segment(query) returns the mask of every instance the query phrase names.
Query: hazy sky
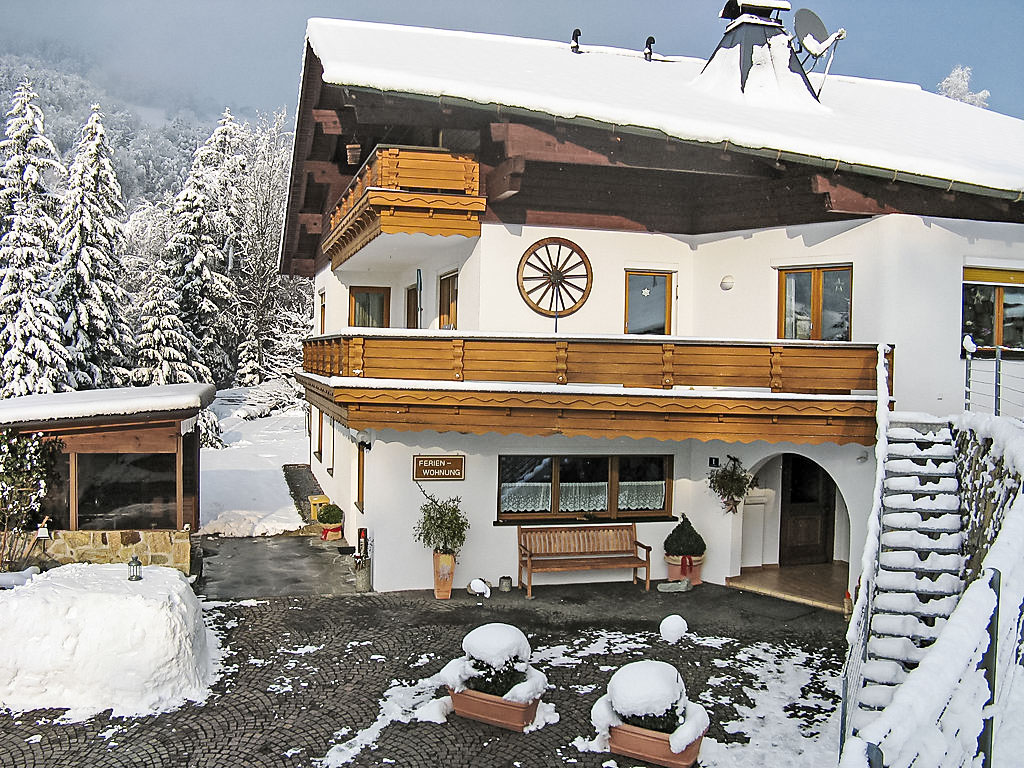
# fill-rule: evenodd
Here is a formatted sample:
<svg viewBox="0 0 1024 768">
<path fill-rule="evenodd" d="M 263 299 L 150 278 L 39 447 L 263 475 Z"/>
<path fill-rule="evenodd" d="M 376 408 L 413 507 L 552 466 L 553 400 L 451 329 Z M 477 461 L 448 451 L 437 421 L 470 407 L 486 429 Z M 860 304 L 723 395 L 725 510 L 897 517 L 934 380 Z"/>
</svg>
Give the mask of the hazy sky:
<svg viewBox="0 0 1024 768">
<path fill-rule="evenodd" d="M 306 18 L 320 16 L 431 26 L 562 40 L 578 25 L 584 43 L 641 48 L 647 35 L 655 35 L 659 53 L 708 57 L 719 40 L 725 25 L 717 16 L 724 0 L 583 0 L 574 4 L 555 0 L 374 0 L 3 0 L 0 15 L 0 50 L 56 50 L 85 55 L 91 64 L 90 74 L 115 97 L 150 106 L 178 106 L 186 97 L 205 110 L 218 111 L 225 105 L 237 112 L 295 107 Z M 1024 118 L 1024 59 L 1019 48 L 1020 29 L 1024 28 L 1024 3 L 1019 0 L 807 0 L 831 31 L 845 26 L 850 36 L 838 46 L 833 72 L 918 83 L 930 91 L 957 63 L 973 67 L 972 90 L 990 89 L 990 108 Z M 782 15 L 789 27 L 793 14 Z M 794 0 L 794 9 L 806 5 Z"/>
</svg>

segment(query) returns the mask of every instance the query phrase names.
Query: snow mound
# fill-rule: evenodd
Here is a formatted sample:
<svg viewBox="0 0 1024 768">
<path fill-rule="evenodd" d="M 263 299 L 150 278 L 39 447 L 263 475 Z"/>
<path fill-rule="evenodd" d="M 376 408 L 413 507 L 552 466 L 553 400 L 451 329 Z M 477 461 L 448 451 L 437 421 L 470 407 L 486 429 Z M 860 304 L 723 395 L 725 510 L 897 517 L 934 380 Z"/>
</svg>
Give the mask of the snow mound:
<svg viewBox="0 0 1024 768">
<path fill-rule="evenodd" d="M 498 670 L 510 661 L 529 662 L 532 651 L 529 642 L 523 632 L 516 627 L 508 624 L 496 622 L 482 625 L 470 631 L 464 638 L 462 646 L 465 653 L 469 656 L 485 663 Z"/>
<path fill-rule="evenodd" d="M 34 565 L 24 570 L 16 572 L 6 572 L 0 573 L 0 589 L 11 588 L 21 586 L 27 583 L 36 575 L 40 573 L 40 569 Z"/>
<path fill-rule="evenodd" d="M 113 716 L 139 716 L 172 710 L 188 701 L 203 702 L 219 672 L 221 651 L 216 637 L 203 623 L 202 608 L 186 579 L 178 570 L 156 566 L 146 567 L 142 581 L 129 582 L 124 564 L 101 565 L 70 564 L 39 575 L 26 585 L 0 595 L 0 706 L 16 711 L 49 708 L 67 708 L 66 720 L 81 720 L 111 708 Z"/>
<path fill-rule="evenodd" d="M 672 614 L 663 619 L 660 625 L 660 632 L 662 639 L 666 642 L 674 644 L 678 642 L 688 630 L 688 624 L 679 614 Z"/>
<path fill-rule="evenodd" d="M 686 697 L 685 686 L 679 672 L 669 663 L 652 660 L 642 660 L 624 665 L 613 674 L 608 684 L 608 694 L 611 706 L 620 715 L 663 714 L 681 700 L 685 703 Z"/>
</svg>

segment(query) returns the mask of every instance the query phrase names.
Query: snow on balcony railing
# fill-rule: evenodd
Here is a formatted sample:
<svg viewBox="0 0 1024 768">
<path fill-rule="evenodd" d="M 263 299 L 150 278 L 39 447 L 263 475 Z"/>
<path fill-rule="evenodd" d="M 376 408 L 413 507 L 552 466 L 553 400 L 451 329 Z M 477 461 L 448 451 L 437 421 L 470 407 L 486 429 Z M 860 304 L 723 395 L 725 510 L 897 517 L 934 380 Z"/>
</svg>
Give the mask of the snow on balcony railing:
<svg viewBox="0 0 1024 768">
<path fill-rule="evenodd" d="M 938 637 L 896 691 L 890 704 L 855 736 L 845 739 L 840 768 L 910 768 L 943 768 L 966 765 L 999 768 L 1018 766 L 1024 745 L 1019 724 L 1024 716 L 1024 681 L 1019 640 L 1024 623 L 1024 558 L 1024 496 L 1016 494 L 982 563 L 982 574 L 969 585 Z M 966 414 L 955 422 L 958 429 L 971 432 L 977 442 L 991 441 L 992 450 L 1001 454 L 1008 473 L 1019 478 L 1024 466 L 1024 426 L 1010 419 Z M 983 501 L 983 497 L 964 496 L 964 505 Z M 870 762 L 868 752 L 873 750 L 881 762 Z M 995 639 L 994 655 L 990 646 L 990 637 Z"/>
<path fill-rule="evenodd" d="M 1024 419 L 1024 349 L 1004 347 L 977 347 L 969 335 L 963 339 L 965 373 L 964 406 L 965 411 L 987 413 Z"/>
</svg>

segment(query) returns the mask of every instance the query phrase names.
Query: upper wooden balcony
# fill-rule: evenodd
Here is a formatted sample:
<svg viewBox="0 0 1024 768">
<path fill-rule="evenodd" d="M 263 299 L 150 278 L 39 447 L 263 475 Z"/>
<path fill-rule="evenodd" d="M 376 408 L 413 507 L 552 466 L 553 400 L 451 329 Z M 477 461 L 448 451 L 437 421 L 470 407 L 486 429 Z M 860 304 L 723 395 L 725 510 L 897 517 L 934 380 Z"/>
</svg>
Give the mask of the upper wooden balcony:
<svg viewBox="0 0 1024 768">
<path fill-rule="evenodd" d="M 353 179 L 330 215 L 328 231 L 322 242 L 322 250 L 331 260 L 332 268 L 336 268 L 380 234 L 398 233 L 476 236 L 480 234 L 480 214 L 486 209 L 486 198 L 480 195 L 479 163 L 470 155 L 454 153 L 444 149 L 378 145 Z"/>
<path fill-rule="evenodd" d="M 358 429 L 364 427 L 542 434 L 718 439 L 746 442 L 755 440 L 873 444 L 875 436 L 877 346 L 862 343 L 709 341 L 667 337 L 617 337 L 503 336 L 484 334 L 447 334 L 366 330 L 315 338 L 304 341 L 303 371 L 322 377 L 348 377 L 350 381 L 326 383 L 306 376 L 307 395 L 319 408 L 335 408 L 335 417 Z M 888 356 L 891 392 L 892 352 Z"/>
</svg>

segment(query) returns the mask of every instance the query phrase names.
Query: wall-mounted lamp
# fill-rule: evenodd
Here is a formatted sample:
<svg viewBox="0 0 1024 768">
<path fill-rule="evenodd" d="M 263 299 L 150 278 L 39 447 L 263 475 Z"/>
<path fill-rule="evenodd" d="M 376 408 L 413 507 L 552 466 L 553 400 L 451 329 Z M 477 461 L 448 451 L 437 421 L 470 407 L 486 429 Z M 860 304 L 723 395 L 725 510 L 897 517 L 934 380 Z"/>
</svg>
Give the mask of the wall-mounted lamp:
<svg viewBox="0 0 1024 768">
<path fill-rule="evenodd" d="M 869 457 L 869 453 L 867 451 L 863 451 L 857 456 L 856 461 L 859 463 L 864 463 L 868 461 Z"/>
<path fill-rule="evenodd" d="M 367 451 L 371 449 L 374 438 L 373 432 L 369 430 L 360 430 L 355 434 L 354 439 L 358 447 Z"/>
<path fill-rule="evenodd" d="M 724 291 L 728 291 L 732 289 L 735 285 L 735 280 L 734 276 L 730 274 L 723 277 L 720 282 L 720 288 Z"/>
</svg>

